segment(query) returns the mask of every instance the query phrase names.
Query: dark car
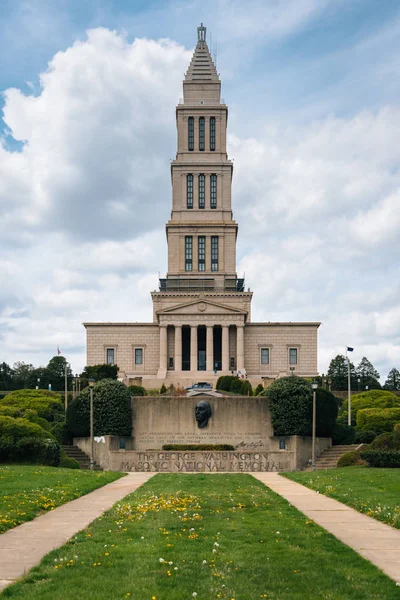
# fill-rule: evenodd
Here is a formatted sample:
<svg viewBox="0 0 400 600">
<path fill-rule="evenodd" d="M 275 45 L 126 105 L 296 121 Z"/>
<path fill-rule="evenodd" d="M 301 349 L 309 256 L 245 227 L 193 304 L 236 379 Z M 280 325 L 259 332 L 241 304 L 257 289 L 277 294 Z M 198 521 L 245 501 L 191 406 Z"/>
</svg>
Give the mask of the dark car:
<svg viewBox="0 0 400 600">
<path fill-rule="evenodd" d="M 183 389 L 188 390 L 212 390 L 212 384 L 205 382 L 199 382 L 194 384 L 192 384 L 191 386 L 187 386 Z"/>
</svg>

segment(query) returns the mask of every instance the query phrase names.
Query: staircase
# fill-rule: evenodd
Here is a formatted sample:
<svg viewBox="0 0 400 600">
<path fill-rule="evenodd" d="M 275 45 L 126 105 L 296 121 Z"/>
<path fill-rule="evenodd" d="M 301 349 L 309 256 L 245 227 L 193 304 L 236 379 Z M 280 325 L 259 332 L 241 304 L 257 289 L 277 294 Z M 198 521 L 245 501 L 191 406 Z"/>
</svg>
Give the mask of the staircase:
<svg viewBox="0 0 400 600">
<path fill-rule="evenodd" d="M 352 451 L 357 450 L 360 446 L 360 444 L 354 444 L 352 445 L 340 445 L 332 446 L 321 453 L 316 459 L 316 470 L 332 469 L 337 467 L 337 463 L 340 457 L 346 453 Z M 312 469 L 311 465 L 309 465 L 303 470 L 307 471 L 311 471 Z"/>
<path fill-rule="evenodd" d="M 86 469 L 86 470 L 90 469 L 90 457 L 86 454 L 78 447 L 74 445 L 62 445 L 62 449 L 67 456 L 74 459 L 78 461 L 81 469 Z M 101 470 L 101 468 L 94 462 L 94 470 Z"/>
</svg>

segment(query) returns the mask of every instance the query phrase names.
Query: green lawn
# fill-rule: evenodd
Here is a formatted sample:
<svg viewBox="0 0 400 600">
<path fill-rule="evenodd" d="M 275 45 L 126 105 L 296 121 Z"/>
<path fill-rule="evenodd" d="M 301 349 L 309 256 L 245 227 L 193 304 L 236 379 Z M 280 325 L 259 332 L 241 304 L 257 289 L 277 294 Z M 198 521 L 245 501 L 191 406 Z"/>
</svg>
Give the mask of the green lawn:
<svg viewBox="0 0 400 600">
<path fill-rule="evenodd" d="M 102 486 L 119 478 L 123 474 L 112 472 L 92 472 L 83 470 L 22 465 L 0 465 L 0 533 L 32 519 L 39 515 Z"/>
<path fill-rule="evenodd" d="M 360 467 L 346 467 L 321 471 L 284 473 L 288 478 L 332 498 L 336 499 L 367 515 L 400 529 L 400 469 L 380 468 Z"/>
<path fill-rule="evenodd" d="M 256 600 L 265 598 L 279 600 L 360 600 L 371 599 L 392 600 L 400 598 L 400 588 L 376 568 L 315 524 L 284 500 L 249 475 L 186 475 L 162 474 L 155 477 L 134 493 L 118 503 L 63 547 L 51 553 L 20 582 L 6 589 L 1 597 L 20 598 L 27 600 L 172 600 Z"/>
</svg>

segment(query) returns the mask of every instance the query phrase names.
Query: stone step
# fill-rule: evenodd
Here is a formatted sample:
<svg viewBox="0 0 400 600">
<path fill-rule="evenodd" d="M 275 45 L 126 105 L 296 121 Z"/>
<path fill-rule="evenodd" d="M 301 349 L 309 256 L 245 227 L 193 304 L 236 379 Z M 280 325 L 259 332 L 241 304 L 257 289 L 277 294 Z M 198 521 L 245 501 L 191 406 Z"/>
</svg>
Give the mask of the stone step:
<svg viewBox="0 0 400 600">
<path fill-rule="evenodd" d="M 79 448 L 77 446 L 63 445 L 62 448 L 65 454 L 69 457 L 74 459 L 78 461 L 81 469 L 88 470 L 90 469 L 90 457 Z M 94 470 L 101 470 L 100 466 L 94 463 Z"/>
</svg>

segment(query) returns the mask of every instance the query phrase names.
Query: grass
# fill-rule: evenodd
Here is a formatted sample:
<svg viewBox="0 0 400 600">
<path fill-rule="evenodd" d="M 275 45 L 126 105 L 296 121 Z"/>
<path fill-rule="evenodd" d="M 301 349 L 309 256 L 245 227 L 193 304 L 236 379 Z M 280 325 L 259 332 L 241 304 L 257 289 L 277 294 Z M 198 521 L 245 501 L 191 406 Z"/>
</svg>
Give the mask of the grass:
<svg viewBox="0 0 400 600">
<path fill-rule="evenodd" d="M 20 465 L 0 465 L 0 533 L 32 519 L 39 515 L 115 480 L 122 476 L 122 474 L 113 472 L 95 472 L 73 469 Z"/>
<path fill-rule="evenodd" d="M 400 599 L 400 588 L 380 571 L 307 518 L 288 503 L 249 475 L 189 475 L 159 474 L 133 494 L 125 498 L 61 548 L 52 552 L 20 582 L 6 589 L 1 597 L 29 600 L 125 600 L 256 600 L 260 599 L 291 600 L 363 600 L 367 599 L 388 600 Z"/>
<path fill-rule="evenodd" d="M 372 468 L 359 466 L 311 472 L 301 472 L 285 473 L 286 477 L 334 499 L 338 500 L 359 511 L 378 520 L 400 529 L 400 469 L 390 468 Z"/>
</svg>

